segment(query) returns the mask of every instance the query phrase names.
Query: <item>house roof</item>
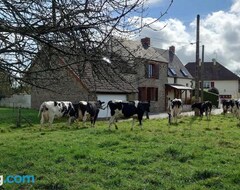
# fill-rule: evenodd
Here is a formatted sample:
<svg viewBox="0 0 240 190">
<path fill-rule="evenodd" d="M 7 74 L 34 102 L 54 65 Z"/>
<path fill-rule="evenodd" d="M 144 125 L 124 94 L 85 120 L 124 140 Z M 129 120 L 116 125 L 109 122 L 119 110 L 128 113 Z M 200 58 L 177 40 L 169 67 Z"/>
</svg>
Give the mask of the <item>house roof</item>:
<svg viewBox="0 0 240 190">
<path fill-rule="evenodd" d="M 186 67 L 185 67 L 181 61 L 177 56 L 176 54 L 171 52 L 171 51 L 163 49 L 158 48 L 154 48 L 157 52 L 167 60 L 168 64 L 168 76 L 170 77 L 187 78 L 192 79 L 193 77 Z"/>
<path fill-rule="evenodd" d="M 69 55 L 65 55 L 57 53 L 53 50 L 52 52 L 48 51 L 48 53 L 52 53 L 51 60 L 45 58 L 49 56 L 45 52 L 41 54 L 39 53 L 35 60 L 33 60 L 28 72 L 28 78 L 26 74 L 27 81 L 33 74 L 35 78 L 34 83 L 35 81 L 40 88 L 44 80 L 44 89 L 46 85 L 52 85 L 51 80 L 59 81 L 60 82 L 62 75 L 58 75 L 55 78 L 55 74 L 64 69 L 68 74 L 87 90 L 90 92 L 103 93 L 118 93 L 122 94 L 131 93 L 135 93 L 139 91 L 124 77 L 120 74 L 118 68 L 115 69 L 114 65 L 108 58 L 104 58 L 92 57 L 94 58 L 89 57 L 88 61 L 85 61 L 83 57 L 81 56 L 78 57 Z M 48 79 L 45 75 L 49 75 Z M 38 75 L 37 77 L 34 75 Z M 46 79 L 46 84 L 45 83 Z"/>
<path fill-rule="evenodd" d="M 114 47 L 117 48 L 121 51 L 121 56 L 125 54 L 126 56 L 130 54 L 136 58 L 146 59 L 147 60 L 160 62 L 164 63 L 168 63 L 168 62 L 155 48 L 151 47 L 144 48 L 141 42 L 139 41 L 135 41 L 123 39 L 124 40 L 118 39 L 116 43 L 117 45 Z M 122 51 L 123 49 L 126 51 Z M 116 49 L 115 51 L 117 51 Z"/>
<path fill-rule="evenodd" d="M 127 81 L 126 78 L 122 77 L 121 76 L 117 71 L 118 70 L 114 70 L 108 62 L 103 60 L 98 60 L 100 61 L 92 62 L 90 63 L 89 61 L 83 64 L 82 63 L 69 65 L 69 68 L 72 72 L 82 83 L 90 92 L 107 93 L 134 93 L 139 91 Z M 80 65 L 85 68 L 79 73 L 79 68 L 78 70 L 79 64 Z"/>
<path fill-rule="evenodd" d="M 165 85 L 179 90 L 194 90 L 190 87 L 178 84 L 167 84 Z"/>
<path fill-rule="evenodd" d="M 203 79 L 206 80 L 239 80 L 240 78 L 235 74 L 219 63 L 217 61 L 216 63 L 212 62 L 204 62 L 203 75 Z M 195 62 L 190 62 L 185 65 L 187 66 L 185 66 L 192 75 L 193 76 L 195 76 L 196 75 L 195 70 Z"/>
</svg>

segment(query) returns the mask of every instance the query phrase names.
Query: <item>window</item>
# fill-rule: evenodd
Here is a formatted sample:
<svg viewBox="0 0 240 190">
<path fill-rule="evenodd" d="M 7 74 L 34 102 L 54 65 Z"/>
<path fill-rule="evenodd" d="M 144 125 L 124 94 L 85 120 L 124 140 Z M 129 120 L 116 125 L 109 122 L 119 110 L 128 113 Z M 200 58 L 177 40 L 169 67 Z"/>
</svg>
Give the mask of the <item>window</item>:
<svg viewBox="0 0 240 190">
<path fill-rule="evenodd" d="M 188 75 L 186 71 L 182 69 L 180 69 L 180 70 L 185 77 L 189 76 Z"/>
<path fill-rule="evenodd" d="M 169 68 L 170 72 L 174 75 L 176 75 L 176 71 L 172 68 Z"/>
<path fill-rule="evenodd" d="M 153 64 L 148 64 L 148 78 L 152 78 L 153 76 Z"/>
<path fill-rule="evenodd" d="M 152 87 L 140 87 L 138 88 L 139 92 L 138 97 L 139 101 L 158 101 L 158 88 Z"/>
<path fill-rule="evenodd" d="M 204 80 L 203 87 L 204 88 L 211 88 L 215 86 L 214 83 L 215 82 L 205 81 Z"/>
<path fill-rule="evenodd" d="M 212 83 L 211 81 L 211 87 L 214 87 L 215 86 L 213 81 Z"/>
<path fill-rule="evenodd" d="M 210 88 L 210 82 L 208 81 L 204 81 L 203 84 L 203 88 Z"/>
<path fill-rule="evenodd" d="M 159 65 L 157 64 L 147 64 L 146 67 L 146 78 L 153 78 L 158 79 L 159 77 Z"/>
</svg>

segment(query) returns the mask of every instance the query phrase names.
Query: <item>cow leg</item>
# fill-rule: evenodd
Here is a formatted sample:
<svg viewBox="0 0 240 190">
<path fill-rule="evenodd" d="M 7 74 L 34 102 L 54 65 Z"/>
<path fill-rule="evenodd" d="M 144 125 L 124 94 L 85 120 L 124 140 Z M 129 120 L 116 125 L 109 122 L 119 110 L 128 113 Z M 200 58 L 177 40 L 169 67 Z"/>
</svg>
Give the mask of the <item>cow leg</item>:
<svg viewBox="0 0 240 190">
<path fill-rule="evenodd" d="M 139 125 L 142 130 L 143 128 L 142 127 L 142 123 L 143 115 L 144 113 L 140 114 L 138 116 Z"/>
<path fill-rule="evenodd" d="M 168 113 L 168 123 L 171 124 L 171 115 L 172 114 Z"/>
<path fill-rule="evenodd" d="M 43 113 L 42 114 L 40 122 L 42 128 L 43 127 L 44 121 L 45 121 Z"/>
<path fill-rule="evenodd" d="M 95 123 L 94 121 L 94 117 L 91 117 L 91 127 L 94 127 Z"/>
<path fill-rule="evenodd" d="M 111 116 L 109 120 L 109 129 L 110 129 L 113 122 L 113 116 Z"/>
<path fill-rule="evenodd" d="M 132 118 L 132 123 L 131 130 L 133 130 L 134 124 L 134 118 Z"/>
<path fill-rule="evenodd" d="M 139 125 L 141 129 L 143 129 L 142 120 L 139 120 Z"/>
<path fill-rule="evenodd" d="M 68 120 L 68 126 L 69 126 L 73 123 L 76 118 L 74 116 L 70 116 Z"/>
<path fill-rule="evenodd" d="M 207 120 L 211 119 L 210 118 L 210 110 L 208 108 L 206 111 Z"/>
<path fill-rule="evenodd" d="M 111 126 L 113 123 L 115 125 L 115 129 L 119 129 L 118 128 L 116 124 L 116 116 L 114 115 L 113 117 L 112 115 L 109 121 L 109 130 Z"/>
<path fill-rule="evenodd" d="M 44 111 L 41 113 L 41 120 L 40 121 L 41 127 L 43 127 L 45 122 L 49 121 L 49 113 Z"/>
<path fill-rule="evenodd" d="M 93 118 L 93 127 L 95 127 L 95 123 L 97 119 L 99 113 L 99 109 L 98 109 L 95 114 Z"/>
<path fill-rule="evenodd" d="M 146 118 L 149 119 L 149 114 L 146 110 Z"/>
<path fill-rule="evenodd" d="M 91 123 L 91 127 L 94 127 L 95 123 L 94 119 L 95 121 L 95 117 L 91 115 L 90 117 Z"/>
<path fill-rule="evenodd" d="M 83 127 L 86 127 L 87 113 L 86 111 L 84 114 L 83 112 L 83 118 L 82 119 L 83 123 Z"/>
<path fill-rule="evenodd" d="M 223 114 L 225 115 L 227 113 L 227 109 L 225 105 L 223 108 Z"/>
<path fill-rule="evenodd" d="M 49 117 L 49 126 L 51 127 L 54 119 L 54 115 L 50 114 Z"/>
</svg>

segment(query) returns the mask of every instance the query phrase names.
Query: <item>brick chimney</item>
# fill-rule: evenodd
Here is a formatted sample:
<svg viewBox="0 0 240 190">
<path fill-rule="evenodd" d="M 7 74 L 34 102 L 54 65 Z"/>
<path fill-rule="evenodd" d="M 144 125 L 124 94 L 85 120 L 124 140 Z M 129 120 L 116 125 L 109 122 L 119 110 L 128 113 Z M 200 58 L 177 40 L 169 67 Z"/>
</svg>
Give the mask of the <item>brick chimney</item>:
<svg viewBox="0 0 240 190">
<path fill-rule="evenodd" d="M 172 62 L 175 54 L 175 46 L 170 46 L 169 49 L 169 62 Z"/>
<path fill-rule="evenodd" d="M 174 54 L 175 54 L 175 45 L 174 47 L 173 45 L 169 47 L 169 51 Z"/>
<path fill-rule="evenodd" d="M 146 38 L 142 38 L 141 41 L 143 48 L 148 49 L 146 48 L 150 47 L 150 38 L 148 37 L 144 37 Z"/>
</svg>

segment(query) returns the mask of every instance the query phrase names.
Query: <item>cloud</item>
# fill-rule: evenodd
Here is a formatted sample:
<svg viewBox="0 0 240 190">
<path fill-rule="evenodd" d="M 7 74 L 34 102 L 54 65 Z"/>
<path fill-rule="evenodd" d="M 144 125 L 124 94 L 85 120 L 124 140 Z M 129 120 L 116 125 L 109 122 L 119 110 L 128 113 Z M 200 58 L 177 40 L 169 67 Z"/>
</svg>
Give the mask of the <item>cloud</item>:
<svg viewBox="0 0 240 190">
<path fill-rule="evenodd" d="M 232 5 L 229 11 L 221 11 L 213 12 L 202 18 L 200 18 L 200 46 L 203 45 L 205 46 L 205 61 L 212 61 L 213 57 L 217 59 L 217 61 L 232 71 L 235 71 L 236 69 L 240 69 L 240 52 L 239 54 L 240 44 L 240 0 L 234 0 Z M 191 45 L 191 42 L 196 42 L 196 18 L 191 23 L 186 25 L 181 21 L 175 18 L 162 21 L 158 21 L 151 25 L 151 28 L 147 28 L 143 29 L 143 30 L 138 38 L 142 38 L 147 36 L 151 38 L 151 45 L 157 47 L 165 49 L 174 44 L 176 48 L 176 53 L 183 63 L 184 65 L 188 62 L 195 61 L 195 56 L 196 48 L 195 44 Z M 143 18 L 143 23 L 147 23 L 152 22 L 153 18 Z"/>
<path fill-rule="evenodd" d="M 151 5 L 158 4 L 162 3 L 163 0 L 147 0 L 146 3 L 146 4 Z"/>
<path fill-rule="evenodd" d="M 239 13 L 240 7 L 240 1 L 238 0 L 234 0 L 234 2 L 232 6 L 231 7 L 230 11 L 234 13 Z"/>
</svg>

